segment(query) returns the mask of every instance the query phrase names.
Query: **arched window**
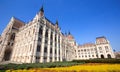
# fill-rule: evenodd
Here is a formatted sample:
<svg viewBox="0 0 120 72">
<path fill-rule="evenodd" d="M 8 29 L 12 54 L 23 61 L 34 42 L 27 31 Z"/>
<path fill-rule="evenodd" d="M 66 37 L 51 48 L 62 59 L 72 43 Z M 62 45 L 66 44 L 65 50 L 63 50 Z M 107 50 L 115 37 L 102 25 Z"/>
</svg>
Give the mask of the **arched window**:
<svg viewBox="0 0 120 72">
<path fill-rule="evenodd" d="M 107 56 L 110 60 L 111 56 L 109 53 Z"/>
<path fill-rule="evenodd" d="M 52 48 L 50 48 L 50 52 L 52 55 Z"/>
<path fill-rule="evenodd" d="M 46 29 L 45 36 L 46 37 L 48 37 L 48 29 Z"/>
<path fill-rule="evenodd" d="M 56 48 L 55 50 L 55 55 L 56 53 Z"/>
<path fill-rule="evenodd" d="M 47 53 L 47 47 L 45 45 L 44 52 L 45 53 Z"/>
<path fill-rule="evenodd" d="M 39 44 L 37 47 L 37 52 L 40 52 L 41 48 Z"/>
<path fill-rule="evenodd" d="M 42 35 L 43 28 L 42 25 L 39 29 L 39 35 Z"/>
<path fill-rule="evenodd" d="M 9 49 L 5 50 L 3 60 L 8 61 L 10 60 L 11 55 L 11 51 L 12 50 Z"/>
<path fill-rule="evenodd" d="M 41 42 L 41 38 L 39 37 L 38 36 L 38 41 Z"/>
<path fill-rule="evenodd" d="M 15 39 L 15 33 L 12 34 L 10 39 L 13 40 Z"/>
<path fill-rule="evenodd" d="M 50 35 L 52 41 L 53 38 L 53 34 L 52 36 L 53 33 L 51 31 L 51 37 Z"/>
<path fill-rule="evenodd" d="M 101 58 L 104 58 L 104 55 L 101 55 Z"/>
</svg>

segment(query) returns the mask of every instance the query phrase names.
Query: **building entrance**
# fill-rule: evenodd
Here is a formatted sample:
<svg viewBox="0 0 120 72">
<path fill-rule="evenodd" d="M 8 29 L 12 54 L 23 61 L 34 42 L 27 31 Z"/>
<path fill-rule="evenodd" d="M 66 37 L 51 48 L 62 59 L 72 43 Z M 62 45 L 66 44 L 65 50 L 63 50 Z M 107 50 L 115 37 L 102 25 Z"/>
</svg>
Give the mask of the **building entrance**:
<svg viewBox="0 0 120 72">
<path fill-rule="evenodd" d="M 109 54 L 106 56 L 109 58 L 111 58 L 111 55 Z"/>
<path fill-rule="evenodd" d="M 101 55 L 101 58 L 104 58 L 104 55 Z"/>
<path fill-rule="evenodd" d="M 11 53 L 11 49 L 6 49 L 4 53 L 3 61 L 9 61 L 10 59 Z"/>
</svg>

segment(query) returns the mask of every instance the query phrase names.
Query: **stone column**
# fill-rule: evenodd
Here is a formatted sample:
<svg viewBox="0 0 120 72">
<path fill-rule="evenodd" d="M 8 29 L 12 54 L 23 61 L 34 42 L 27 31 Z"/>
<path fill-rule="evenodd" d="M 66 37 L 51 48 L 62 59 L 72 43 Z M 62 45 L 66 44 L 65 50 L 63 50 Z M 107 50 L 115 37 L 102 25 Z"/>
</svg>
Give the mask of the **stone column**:
<svg viewBox="0 0 120 72">
<path fill-rule="evenodd" d="M 107 55 L 104 45 L 102 46 L 103 52 L 103 54 L 106 59 L 107 57 Z"/>
<path fill-rule="evenodd" d="M 59 61 L 59 49 L 58 38 L 58 34 L 56 35 L 57 39 L 57 61 Z"/>
<path fill-rule="evenodd" d="M 6 46 L 4 44 L 3 47 L 1 48 L 3 48 L 1 52 L 0 61 L 2 61 L 4 57 L 4 54 Z"/>
<path fill-rule="evenodd" d="M 60 61 L 64 60 L 62 58 L 62 37 L 60 35 Z"/>
<path fill-rule="evenodd" d="M 66 47 L 67 43 L 65 42 L 68 40 L 65 40 L 64 43 L 64 48 L 65 46 L 64 51 L 65 55 L 65 59 L 67 59 L 67 56 L 66 51 L 67 51 Z"/>
<path fill-rule="evenodd" d="M 42 36 L 41 49 L 41 53 L 40 62 L 42 63 L 44 60 L 43 61 L 44 57 L 44 50 L 45 42 L 45 38 L 46 26 L 44 24 L 43 29 L 43 30 L 42 34 L 43 32 Z"/>
<path fill-rule="evenodd" d="M 53 40 L 52 47 L 52 62 L 55 62 L 55 32 L 53 32 L 53 38 L 52 42 Z"/>
<path fill-rule="evenodd" d="M 37 33 L 32 36 L 34 36 L 33 40 L 32 44 L 33 42 L 33 44 L 31 48 L 32 52 L 30 55 L 30 64 L 31 62 L 34 63 L 36 62 L 36 51 L 38 39 L 38 35 L 39 25 L 37 24 L 35 28 L 35 33 Z"/>
<path fill-rule="evenodd" d="M 48 40 L 47 53 L 47 62 L 50 62 L 50 39 L 51 33 L 51 29 L 48 29 Z"/>
<path fill-rule="evenodd" d="M 3 39 L 2 48 L 2 50 L 0 54 L 0 63 L 2 61 L 4 57 L 4 53 L 8 42 L 8 39 L 9 35 L 5 35 Z"/>
<path fill-rule="evenodd" d="M 97 52 L 98 58 L 101 58 L 101 54 L 99 48 L 98 44 L 97 46 L 96 44 Z"/>
</svg>

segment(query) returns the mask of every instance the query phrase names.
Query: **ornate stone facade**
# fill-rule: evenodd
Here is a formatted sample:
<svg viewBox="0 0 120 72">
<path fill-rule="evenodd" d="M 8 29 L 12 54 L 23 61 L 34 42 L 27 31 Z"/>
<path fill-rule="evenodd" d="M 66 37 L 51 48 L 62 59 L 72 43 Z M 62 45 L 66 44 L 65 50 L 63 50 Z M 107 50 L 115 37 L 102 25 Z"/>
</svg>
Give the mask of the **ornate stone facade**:
<svg viewBox="0 0 120 72">
<path fill-rule="evenodd" d="M 108 40 L 104 37 L 100 37 L 96 38 L 96 43 L 95 44 L 91 43 L 87 43 L 83 45 L 79 45 L 77 49 L 77 59 L 88 59 L 101 58 L 115 58 L 113 51 Z"/>
<path fill-rule="evenodd" d="M 101 58 L 102 54 L 106 59 L 109 55 L 109 57 L 114 58 L 114 57 L 111 46 L 110 45 L 108 41 L 104 38 L 97 38 L 96 40 L 96 44 L 87 44 L 80 46 L 79 47 L 74 39 L 74 38 L 70 33 L 66 35 L 63 34 L 60 29 L 58 25 L 58 21 L 54 24 L 44 16 L 44 13 L 43 6 L 38 13 L 36 15 L 33 20 L 27 23 L 27 24 L 18 19 L 14 17 L 12 17 L 9 23 L 5 29 L 0 37 L 0 61 L 7 61 L 25 63 L 34 63 L 41 62 L 39 63 L 48 62 L 64 61 L 70 61 L 74 59 L 84 59 L 97 58 Z M 81 57 L 81 56 L 85 56 L 86 57 Z"/>
<path fill-rule="evenodd" d="M 49 62 L 62 61 L 62 36 L 63 36 L 58 25 L 58 21 L 56 21 L 56 24 L 54 24 L 47 19 L 44 15 L 44 11 L 42 7 L 40 11 L 40 12 L 36 14 L 35 18 L 27 24 L 21 21 L 16 18 L 12 17 L 10 22 L 4 31 L 1 37 L 2 37 L 2 40 L 0 41 L 4 41 L 0 44 L 1 53 L 0 51 L 0 61 L 9 61 L 25 63 L 30 63 L 41 62 L 41 63 L 45 62 Z"/>
</svg>

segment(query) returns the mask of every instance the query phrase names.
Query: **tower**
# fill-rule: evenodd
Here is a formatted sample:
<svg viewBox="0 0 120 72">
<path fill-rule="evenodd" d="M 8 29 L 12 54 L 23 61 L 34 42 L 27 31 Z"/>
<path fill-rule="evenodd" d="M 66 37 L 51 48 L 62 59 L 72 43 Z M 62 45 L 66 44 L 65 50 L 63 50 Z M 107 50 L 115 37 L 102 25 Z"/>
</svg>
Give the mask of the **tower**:
<svg viewBox="0 0 120 72">
<path fill-rule="evenodd" d="M 2 41 L 1 45 L 0 49 L 1 47 L 0 57 L 0 61 L 11 61 L 11 58 L 13 50 L 14 49 L 13 46 L 15 43 L 15 39 L 16 33 L 17 33 L 19 28 L 23 26 L 24 26 L 24 22 L 22 22 L 18 19 L 14 17 L 12 17 L 11 20 L 3 32 L 1 38 L 2 38 L 1 42 Z"/>
<path fill-rule="evenodd" d="M 39 16 L 42 17 L 44 16 L 44 12 L 43 5 L 39 11 Z"/>
<path fill-rule="evenodd" d="M 101 36 L 103 37 L 98 37 L 96 38 L 96 42 L 97 54 L 98 58 L 115 58 L 112 48 L 110 45 L 109 41 L 105 38 L 107 37 Z"/>
</svg>

